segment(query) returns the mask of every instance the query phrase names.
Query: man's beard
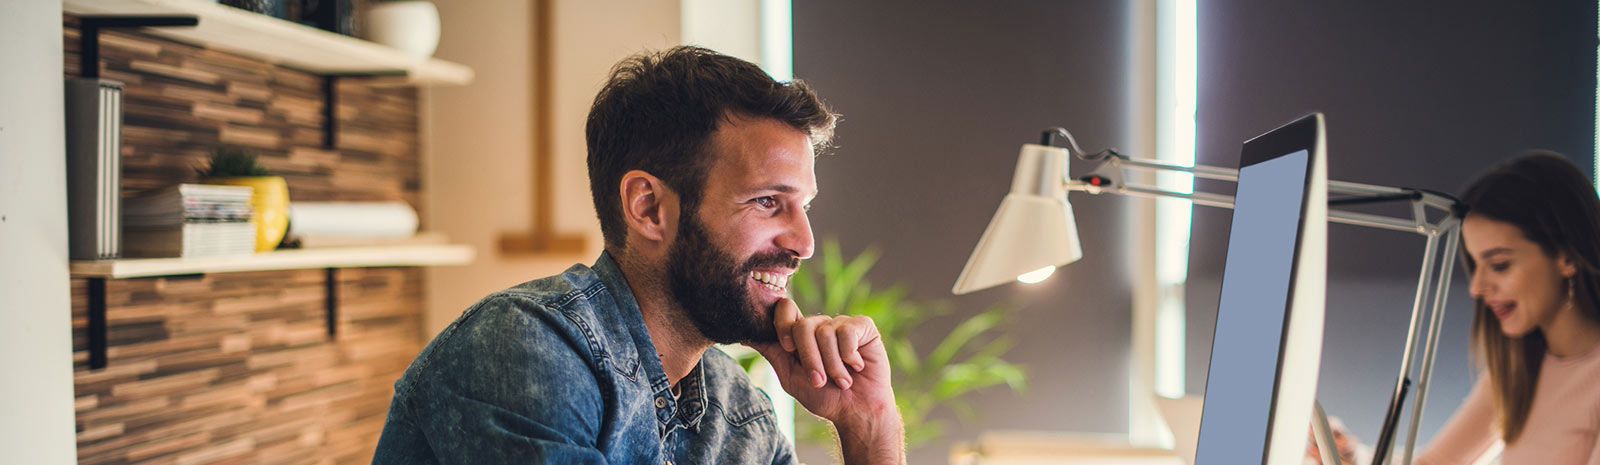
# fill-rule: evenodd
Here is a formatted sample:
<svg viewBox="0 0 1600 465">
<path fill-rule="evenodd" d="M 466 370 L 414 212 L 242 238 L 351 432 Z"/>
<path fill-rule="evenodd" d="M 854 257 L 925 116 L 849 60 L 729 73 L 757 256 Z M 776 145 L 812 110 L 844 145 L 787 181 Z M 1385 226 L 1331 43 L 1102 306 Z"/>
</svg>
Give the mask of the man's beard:
<svg viewBox="0 0 1600 465">
<path fill-rule="evenodd" d="M 773 322 L 774 309 L 761 309 L 752 303 L 749 287 L 750 274 L 757 268 L 776 267 L 798 268 L 799 259 L 788 253 L 777 252 L 756 254 L 741 264 L 732 256 L 711 243 L 703 226 L 693 212 L 685 211 L 678 236 L 668 253 L 668 279 L 672 296 L 694 326 L 706 339 L 721 344 L 752 342 L 757 343 L 773 343 L 778 340 Z"/>
</svg>

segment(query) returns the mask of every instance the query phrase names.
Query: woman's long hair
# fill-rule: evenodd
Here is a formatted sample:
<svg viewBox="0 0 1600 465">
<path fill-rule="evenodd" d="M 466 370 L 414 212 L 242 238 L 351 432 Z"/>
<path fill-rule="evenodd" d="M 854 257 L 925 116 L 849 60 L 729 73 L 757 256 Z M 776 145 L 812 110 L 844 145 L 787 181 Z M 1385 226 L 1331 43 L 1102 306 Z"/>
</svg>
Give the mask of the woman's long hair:
<svg viewBox="0 0 1600 465">
<path fill-rule="evenodd" d="M 1481 176 L 1468 187 L 1461 200 L 1466 206 L 1468 214 L 1511 224 L 1552 258 L 1564 255 L 1576 268 L 1576 274 L 1570 279 L 1571 305 L 1593 320 L 1600 321 L 1600 222 L 1600 199 L 1589 179 L 1565 157 L 1550 151 L 1533 151 L 1498 166 Z M 1473 333 L 1477 354 L 1487 371 L 1498 409 L 1503 438 L 1506 443 L 1514 442 L 1523 431 L 1531 408 L 1541 365 L 1548 349 L 1546 338 L 1538 328 L 1518 339 L 1504 335 L 1499 321 L 1482 301 L 1476 301 Z M 1463 244 L 1461 253 L 1469 273 L 1475 272 L 1476 265 Z"/>
</svg>

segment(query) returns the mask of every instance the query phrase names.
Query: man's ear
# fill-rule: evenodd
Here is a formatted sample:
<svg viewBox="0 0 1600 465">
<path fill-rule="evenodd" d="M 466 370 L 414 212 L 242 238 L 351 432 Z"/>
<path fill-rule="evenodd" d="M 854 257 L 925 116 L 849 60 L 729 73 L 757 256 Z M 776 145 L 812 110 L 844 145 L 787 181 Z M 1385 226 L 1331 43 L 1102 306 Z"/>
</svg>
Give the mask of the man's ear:
<svg viewBox="0 0 1600 465">
<path fill-rule="evenodd" d="M 619 187 L 621 191 L 622 215 L 631 236 L 657 243 L 664 243 L 675 231 L 679 205 L 679 197 L 658 178 L 642 170 L 633 170 L 624 174 Z M 633 237 L 628 242 L 633 243 Z"/>
</svg>

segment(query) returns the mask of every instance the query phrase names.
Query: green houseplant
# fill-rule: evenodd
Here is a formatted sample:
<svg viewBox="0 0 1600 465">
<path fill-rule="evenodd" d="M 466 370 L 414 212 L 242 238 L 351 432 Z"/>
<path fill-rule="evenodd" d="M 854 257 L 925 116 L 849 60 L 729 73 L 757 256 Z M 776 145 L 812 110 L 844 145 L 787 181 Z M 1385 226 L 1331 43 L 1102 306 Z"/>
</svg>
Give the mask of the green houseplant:
<svg viewBox="0 0 1600 465">
<path fill-rule="evenodd" d="M 272 176 L 257 160 L 254 154 L 236 148 L 219 148 L 213 154 L 207 166 L 195 169 L 203 183 L 245 186 L 253 188 L 251 203 L 253 211 L 252 219 L 256 224 L 256 252 L 266 252 L 275 250 L 281 242 L 287 230 L 289 217 L 288 213 L 289 197 L 285 179 L 279 176 Z"/>
<path fill-rule="evenodd" d="M 821 256 L 799 270 L 789 281 L 791 295 L 798 307 L 809 313 L 819 312 L 829 315 L 858 315 L 873 318 L 882 336 L 890 363 L 896 402 L 905 423 L 907 448 L 913 448 L 944 435 L 945 423 L 927 418 L 936 408 L 947 407 L 963 418 L 973 418 L 976 414 L 962 398 L 973 391 L 1003 385 L 1019 393 L 1026 388 L 1027 374 L 1023 367 L 1002 359 L 1014 342 L 1000 330 L 1012 308 L 1008 306 L 995 306 L 960 321 L 930 349 L 918 348 L 911 339 L 911 334 L 927 334 L 924 324 L 937 318 L 951 316 L 946 302 L 921 302 L 908 299 L 908 289 L 902 285 L 876 289 L 864 276 L 878 261 L 879 253 L 871 248 L 852 258 L 844 258 L 837 240 L 828 240 L 823 244 Z M 797 432 L 801 439 L 831 445 L 831 433 L 823 421 L 807 416 L 798 419 Z"/>
</svg>

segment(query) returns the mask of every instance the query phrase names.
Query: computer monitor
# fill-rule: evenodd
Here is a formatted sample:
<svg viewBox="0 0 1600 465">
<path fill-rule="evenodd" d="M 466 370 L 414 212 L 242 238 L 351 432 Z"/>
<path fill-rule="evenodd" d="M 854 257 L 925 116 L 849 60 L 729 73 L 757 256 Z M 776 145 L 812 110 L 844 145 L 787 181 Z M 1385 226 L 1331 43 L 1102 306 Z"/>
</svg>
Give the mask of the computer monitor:
<svg viewBox="0 0 1600 465">
<path fill-rule="evenodd" d="M 1326 276 L 1327 185 L 1323 115 L 1314 113 L 1245 142 L 1242 154 L 1194 465 L 1298 465 L 1303 462 L 1317 384 L 1324 316 Z"/>
</svg>

